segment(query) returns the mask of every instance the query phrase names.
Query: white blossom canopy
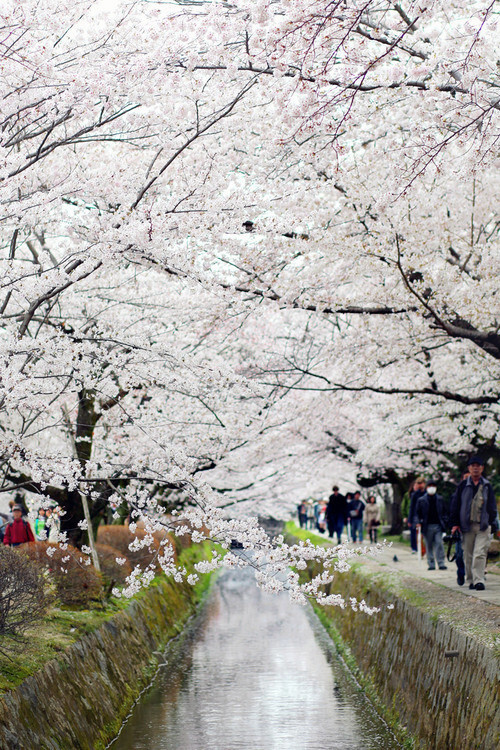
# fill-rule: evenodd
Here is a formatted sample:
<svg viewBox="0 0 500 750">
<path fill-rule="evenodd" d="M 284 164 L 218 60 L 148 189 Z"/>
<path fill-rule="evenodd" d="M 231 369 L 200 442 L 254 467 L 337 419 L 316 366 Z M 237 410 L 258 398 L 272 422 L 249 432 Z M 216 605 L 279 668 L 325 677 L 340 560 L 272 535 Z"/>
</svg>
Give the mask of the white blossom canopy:
<svg viewBox="0 0 500 750">
<path fill-rule="evenodd" d="M 337 459 L 349 460 L 348 476 L 393 468 L 405 474 L 425 463 L 433 468 L 480 443 L 498 444 L 498 389 L 500 350 L 498 167 L 498 3 L 492 2 L 357 0 L 245 0 L 205 2 L 4 0 L 0 13 L 0 231 L 1 243 L 0 412 L 3 491 L 20 486 L 50 495 L 51 489 L 86 492 L 91 499 L 125 497 L 152 521 L 161 488 L 191 499 L 189 522 L 226 541 L 245 530 L 245 542 L 269 551 L 259 530 L 236 519 L 242 513 L 286 515 L 301 496 L 328 491 Z"/>
</svg>

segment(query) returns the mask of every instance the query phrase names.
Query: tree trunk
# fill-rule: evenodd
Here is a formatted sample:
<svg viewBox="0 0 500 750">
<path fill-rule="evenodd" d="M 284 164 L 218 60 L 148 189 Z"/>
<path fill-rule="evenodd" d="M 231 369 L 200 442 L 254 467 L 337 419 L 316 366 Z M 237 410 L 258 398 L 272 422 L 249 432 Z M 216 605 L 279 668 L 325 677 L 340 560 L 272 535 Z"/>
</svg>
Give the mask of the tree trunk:
<svg viewBox="0 0 500 750">
<path fill-rule="evenodd" d="M 389 469 L 367 476 L 358 475 L 357 479 L 360 486 L 368 488 L 380 484 L 390 484 L 392 492 L 392 501 L 385 500 L 385 504 L 388 517 L 387 521 L 390 525 L 390 535 L 398 535 L 402 533 L 403 528 L 401 508 L 403 497 L 409 486 L 413 475 L 400 476 L 393 469 Z"/>
<path fill-rule="evenodd" d="M 399 483 L 396 484 L 392 484 L 392 490 L 393 498 L 391 506 L 391 517 L 390 522 L 391 526 L 390 533 L 392 535 L 401 535 L 403 527 L 401 508 L 402 501 L 404 493 Z"/>
<path fill-rule="evenodd" d="M 80 493 L 77 489 L 66 491 L 66 498 L 60 504 L 64 513 L 61 518 L 61 531 L 66 532 L 70 543 L 74 546 L 80 547 L 83 541 L 83 533 L 77 522 L 84 520 L 84 516 Z"/>
</svg>

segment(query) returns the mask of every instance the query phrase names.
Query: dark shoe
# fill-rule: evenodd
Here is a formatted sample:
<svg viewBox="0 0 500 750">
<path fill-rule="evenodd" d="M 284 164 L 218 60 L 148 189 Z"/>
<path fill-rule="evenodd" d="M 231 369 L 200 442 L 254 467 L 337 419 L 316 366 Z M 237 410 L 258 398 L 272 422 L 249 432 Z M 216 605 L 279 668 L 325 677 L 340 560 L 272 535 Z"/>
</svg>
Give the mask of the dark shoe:
<svg viewBox="0 0 500 750">
<path fill-rule="evenodd" d="M 431 571 L 431 570 L 435 570 L 435 567 L 428 566 L 428 570 Z"/>
<path fill-rule="evenodd" d="M 443 565 L 445 566 L 439 566 L 439 569 L 442 570 L 447 570 L 447 566 Z"/>
<path fill-rule="evenodd" d="M 471 590 L 475 589 L 475 585 L 472 583 L 469 584 L 469 589 Z"/>
<path fill-rule="evenodd" d="M 479 583 L 475 584 L 475 589 L 479 591 L 485 590 L 485 585 L 481 582 L 477 582 Z"/>
<path fill-rule="evenodd" d="M 464 577 L 462 576 L 457 575 L 457 582 L 458 586 L 463 586 L 465 581 Z"/>
</svg>

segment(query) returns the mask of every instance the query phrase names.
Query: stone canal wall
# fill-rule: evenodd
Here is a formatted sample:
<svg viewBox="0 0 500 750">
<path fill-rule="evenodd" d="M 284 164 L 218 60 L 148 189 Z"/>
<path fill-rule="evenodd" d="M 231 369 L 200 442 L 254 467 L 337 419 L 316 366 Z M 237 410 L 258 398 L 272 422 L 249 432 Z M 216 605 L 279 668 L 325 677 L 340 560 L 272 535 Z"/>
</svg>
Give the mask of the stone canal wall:
<svg viewBox="0 0 500 750">
<path fill-rule="evenodd" d="M 122 721 L 140 692 L 148 683 L 158 663 L 152 654 L 181 630 L 183 624 L 194 610 L 196 594 L 192 586 L 164 580 L 149 588 L 140 599 L 132 601 L 128 607 L 94 631 L 72 645 L 17 688 L 0 696 L 0 749 L 7 750 L 100 750 L 116 735 Z"/>
<path fill-rule="evenodd" d="M 384 572 L 383 567 L 371 562 L 357 563 L 349 573 L 338 574 L 331 591 L 341 593 L 345 599 L 355 597 L 381 609 L 380 613 L 372 616 L 345 608 L 328 607 L 323 610 L 321 619 L 334 636 L 340 634 L 339 650 L 347 648 L 347 662 L 354 660 L 356 673 L 362 685 L 383 708 L 382 712 L 393 726 L 408 731 L 414 741 L 408 740 L 408 745 L 423 750 L 497 750 L 500 746 L 500 640 L 500 608 L 413 576 Z"/>
</svg>

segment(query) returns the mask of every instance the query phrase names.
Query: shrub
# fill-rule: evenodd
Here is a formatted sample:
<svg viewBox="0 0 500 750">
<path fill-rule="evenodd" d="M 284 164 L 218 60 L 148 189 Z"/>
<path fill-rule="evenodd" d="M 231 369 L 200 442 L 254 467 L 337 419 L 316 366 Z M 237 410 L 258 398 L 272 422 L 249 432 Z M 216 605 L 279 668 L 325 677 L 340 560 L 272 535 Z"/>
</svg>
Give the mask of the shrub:
<svg viewBox="0 0 500 750">
<path fill-rule="evenodd" d="M 167 539 L 173 549 L 174 553 L 173 561 L 177 563 L 178 556 L 184 548 L 191 546 L 191 536 L 183 537 L 183 539 L 188 541 L 187 545 L 180 542 L 180 537 L 176 537 L 174 533 L 170 533 L 165 529 L 160 529 L 153 532 L 153 536 L 155 540 L 155 546 L 160 546 L 160 554 L 163 546 L 162 542 Z M 137 528 L 144 530 L 144 524 L 142 520 L 137 520 Z"/>
<path fill-rule="evenodd" d="M 127 556 L 117 549 L 106 544 L 97 543 L 96 547 L 102 574 L 107 578 L 109 582 L 113 581 L 119 584 L 124 584 L 126 578 L 132 571 L 132 567 Z M 116 562 L 116 558 L 121 558 L 126 560 L 123 566 Z"/>
<path fill-rule="evenodd" d="M 161 544 L 166 538 L 172 547 L 174 552 L 173 557 L 173 561 L 177 563 L 178 555 L 181 551 L 177 548 L 176 539 L 174 535 L 169 533 L 165 531 L 156 531 L 153 535 L 155 539 L 160 547 L 160 555 L 163 550 L 163 545 Z"/>
<path fill-rule="evenodd" d="M 120 556 L 125 557 L 130 561 L 132 568 L 139 564 L 142 569 L 147 567 L 151 562 L 155 562 L 160 545 L 158 539 L 154 538 L 151 545 L 135 550 L 130 550 L 129 545 L 136 539 L 143 540 L 147 534 L 143 529 L 137 528 L 133 534 L 127 526 L 115 525 L 99 525 L 98 530 L 97 539 L 98 543 L 115 548 L 120 551 Z"/>
<path fill-rule="evenodd" d="M 85 565 L 86 557 L 77 548 L 69 546 L 64 550 L 52 543 L 44 542 L 36 542 L 24 545 L 20 548 L 43 569 L 47 570 L 49 578 L 55 587 L 57 596 L 61 603 L 68 606 L 75 606 L 85 608 L 92 602 L 101 598 L 103 586 L 101 577 L 92 565 Z M 54 551 L 48 554 L 49 549 Z"/>
<path fill-rule="evenodd" d="M 189 531 L 184 534 L 178 535 L 173 532 L 171 533 L 175 540 L 174 544 L 179 553 L 184 549 L 190 548 L 193 544 L 191 536 L 191 531 L 194 531 L 194 527 L 189 523 L 184 520 L 181 521 L 172 519 L 170 522 L 174 529 L 177 527 L 188 527 Z M 208 530 L 204 525 L 198 530 L 204 534 L 208 534 Z"/>
<path fill-rule="evenodd" d="M 1 652 L 15 648 L 15 641 L 20 641 L 25 630 L 41 619 L 46 612 L 51 602 L 50 597 L 47 593 L 42 569 L 35 564 L 21 551 L 2 545 L 0 549 L 0 635 L 3 636 L 0 648 Z"/>
<path fill-rule="evenodd" d="M 181 554 L 183 550 L 189 548 L 192 543 L 191 539 L 191 535 L 188 533 L 180 535 L 175 534 L 175 532 L 172 532 L 174 539 L 174 544 L 177 554 Z M 172 525 L 175 527 L 187 525 L 179 522 L 175 522 Z"/>
</svg>

